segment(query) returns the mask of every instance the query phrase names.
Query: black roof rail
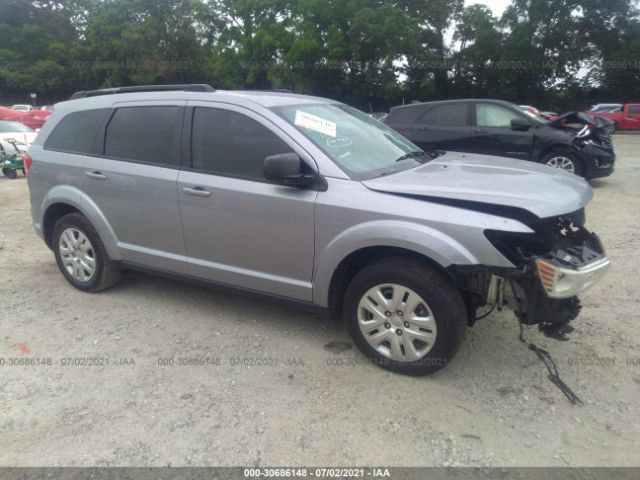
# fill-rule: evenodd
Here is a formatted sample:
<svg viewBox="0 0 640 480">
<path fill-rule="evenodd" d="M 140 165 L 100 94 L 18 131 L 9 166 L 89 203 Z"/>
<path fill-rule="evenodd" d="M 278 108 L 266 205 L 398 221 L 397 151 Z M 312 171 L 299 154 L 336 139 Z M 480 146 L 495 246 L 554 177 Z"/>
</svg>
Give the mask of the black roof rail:
<svg viewBox="0 0 640 480">
<path fill-rule="evenodd" d="M 86 91 L 79 91 L 74 93 L 69 99 L 70 100 L 104 95 L 126 93 L 145 92 L 168 91 L 180 91 L 203 92 L 215 92 L 216 90 L 211 86 L 207 84 L 178 84 L 174 85 L 147 85 L 120 87 Z"/>
<path fill-rule="evenodd" d="M 291 90 L 286 88 L 278 88 L 276 89 L 264 89 L 248 90 L 248 92 L 256 92 L 275 93 L 295 93 Z"/>
</svg>

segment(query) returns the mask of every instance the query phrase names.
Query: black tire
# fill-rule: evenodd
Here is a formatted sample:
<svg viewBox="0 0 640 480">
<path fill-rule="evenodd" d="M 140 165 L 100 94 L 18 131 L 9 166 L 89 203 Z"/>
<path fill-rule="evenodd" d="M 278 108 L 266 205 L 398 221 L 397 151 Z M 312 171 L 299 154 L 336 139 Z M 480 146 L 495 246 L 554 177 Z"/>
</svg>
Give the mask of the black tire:
<svg viewBox="0 0 640 480">
<path fill-rule="evenodd" d="M 17 177 L 17 171 L 14 169 L 7 168 L 3 168 L 2 171 L 3 175 L 9 178 L 10 179 L 16 179 Z"/>
<path fill-rule="evenodd" d="M 54 228 L 52 245 L 58 267 L 69 283 L 78 289 L 87 292 L 98 292 L 109 288 L 119 281 L 121 273 L 113 262 L 109 258 L 102 242 L 98 234 L 93 226 L 85 216 L 79 213 L 72 213 L 66 215 L 59 219 Z M 82 281 L 75 278 L 68 272 L 63 263 L 60 250 L 60 238 L 62 234 L 67 228 L 73 228 L 83 233 L 89 240 L 91 244 L 95 261 L 95 272 L 89 281 Z"/>
<path fill-rule="evenodd" d="M 616 121 L 613 124 L 608 126 L 604 128 L 605 133 L 609 134 L 610 135 L 614 134 L 618 129 L 619 127 Z"/>
<path fill-rule="evenodd" d="M 467 316 L 464 301 L 459 291 L 450 279 L 433 268 L 417 260 L 401 257 L 393 257 L 381 261 L 363 269 L 351 280 L 346 292 L 343 309 L 343 315 L 352 339 L 359 349 L 377 365 L 400 374 L 419 376 L 431 374 L 446 366 L 455 355 L 463 341 L 467 325 Z M 433 314 L 437 328 L 437 333 L 435 341 L 426 355 L 415 361 L 396 361 L 380 353 L 367 342 L 359 326 L 358 319 L 359 302 L 368 290 L 378 285 L 388 283 L 397 284 L 412 290 L 424 299 Z"/>
<path fill-rule="evenodd" d="M 558 151 L 556 152 L 552 152 L 544 156 L 540 161 L 540 163 L 547 165 L 549 161 L 555 158 L 559 157 L 563 157 L 569 159 L 573 164 L 574 169 L 573 173 L 579 176 L 584 176 L 584 170 L 582 162 L 572 153 Z"/>
</svg>

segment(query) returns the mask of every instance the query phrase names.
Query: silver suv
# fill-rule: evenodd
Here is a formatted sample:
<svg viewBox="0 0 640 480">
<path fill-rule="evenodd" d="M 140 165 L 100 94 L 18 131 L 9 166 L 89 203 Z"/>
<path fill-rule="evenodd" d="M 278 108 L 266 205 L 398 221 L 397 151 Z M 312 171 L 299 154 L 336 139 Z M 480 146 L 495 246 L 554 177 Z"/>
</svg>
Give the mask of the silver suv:
<svg viewBox="0 0 640 480">
<path fill-rule="evenodd" d="M 445 366 L 460 347 L 467 327 L 475 323 L 479 309 L 511 307 L 522 324 L 537 324 L 550 336 L 563 336 L 581 308 L 576 295 L 598 282 L 610 264 L 597 237 L 584 229 L 584 205 L 593 197 L 585 180 L 547 166 L 489 156 L 438 151 L 423 151 L 381 123 L 344 104 L 325 99 L 280 92 L 216 91 L 208 85 L 153 86 L 77 92 L 70 101 L 59 103 L 37 137 L 26 158 L 34 228 L 53 252 L 62 274 L 75 288 L 92 293 L 113 286 L 124 268 L 143 269 L 259 294 L 343 316 L 356 345 L 379 365 L 404 374 L 428 374 Z"/>
</svg>

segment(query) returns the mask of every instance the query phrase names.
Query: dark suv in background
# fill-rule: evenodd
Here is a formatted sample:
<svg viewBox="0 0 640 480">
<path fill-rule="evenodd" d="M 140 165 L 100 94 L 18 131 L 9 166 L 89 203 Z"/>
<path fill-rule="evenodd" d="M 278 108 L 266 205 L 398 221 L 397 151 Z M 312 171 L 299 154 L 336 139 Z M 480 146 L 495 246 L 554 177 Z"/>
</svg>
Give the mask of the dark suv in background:
<svg viewBox="0 0 640 480">
<path fill-rule="evenodd" d="M 604 138 L 597 125 L 578 125 L 574 129 L 564 121 L 548 121 L 522 111 L 515 105 L 505 101 L 472 99 L 418 103 L 392 108 L 384 122 L 420 147 L 426 150 L 444 150 L 501 156 L 537 162 L 564 169 L 588 179 L 610 175 L 614 170 L 615 155 L 609 139 Z"/>
</svg>

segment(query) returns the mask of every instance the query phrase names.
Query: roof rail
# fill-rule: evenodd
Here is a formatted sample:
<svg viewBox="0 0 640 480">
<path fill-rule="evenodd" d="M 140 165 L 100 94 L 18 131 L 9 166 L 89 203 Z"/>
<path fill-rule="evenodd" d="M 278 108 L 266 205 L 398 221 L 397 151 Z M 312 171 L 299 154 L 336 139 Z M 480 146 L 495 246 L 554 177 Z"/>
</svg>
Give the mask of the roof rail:
<svg viewBox="0 0 640 480">
<path fill-rule="evenodd" d="M 283 88 L 278 88 L 276 89 L 266 89 L 246 90 L 249 92 L 261 92 L 270 93 L 294 93 L 291 89 Z"/>
<path fill-rule="evenodd" d="M 178 84 L 174 85 L 147 85 L 120 87 L 86 91 L 79 91 L 74 93 L 68 100 L 113 94 L 143 92 L 170 91 L 181 91 L 204 92 L 215 92 L 216 90 L 211 86 L 207 84 Z"/>
</svg>

